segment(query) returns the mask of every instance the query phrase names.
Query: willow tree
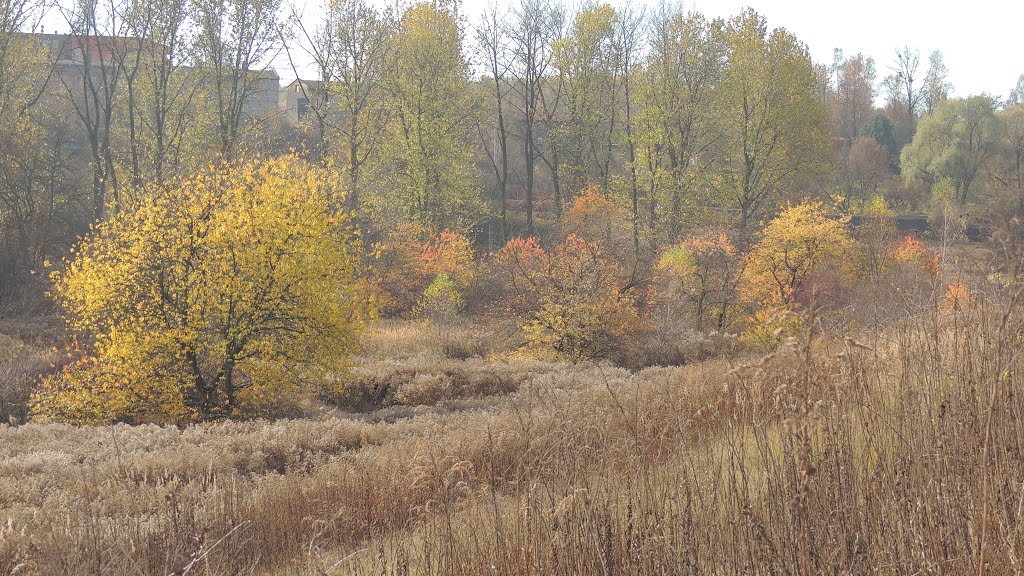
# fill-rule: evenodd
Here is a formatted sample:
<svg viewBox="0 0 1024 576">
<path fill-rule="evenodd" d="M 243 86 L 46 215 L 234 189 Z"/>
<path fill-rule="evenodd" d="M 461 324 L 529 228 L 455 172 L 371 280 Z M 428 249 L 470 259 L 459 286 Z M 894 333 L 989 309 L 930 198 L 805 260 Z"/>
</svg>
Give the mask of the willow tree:
<svg viewBox="0 0 1024 576">
<path fill-rule="evenodd" d="M 932 114 L 924 117 L 919 123 L 917 132 L 909 145 L 904 148 L 901 157 L 902 174 L 908 182 L 924 181 L 931 185 L 944 178 L 949 179 L 954 187 L 957 200 L 961 206 L 969 200 L 973 185 L 980 174 L 1000 152 L 1005 128 L 995 113 L 995 103 L 991 97 L 982 95 L 963 99 L 947 100 L 939 103 Z"/>
</svg>

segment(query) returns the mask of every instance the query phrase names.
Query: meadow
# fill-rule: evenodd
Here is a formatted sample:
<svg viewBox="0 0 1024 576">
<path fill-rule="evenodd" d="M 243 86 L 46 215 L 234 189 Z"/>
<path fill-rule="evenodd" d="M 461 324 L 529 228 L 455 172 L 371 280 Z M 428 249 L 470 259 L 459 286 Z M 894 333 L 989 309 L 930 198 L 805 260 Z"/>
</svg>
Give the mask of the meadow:
<svg viewBox="0 0 1024 576">
<path fill-rule="evenodd" d="M 780 575 L 1024 575 L 1024 305 L 1024 74 L 1008 92 L 969 93 L 937 49 L 921 54 L 908 33 L 884 56 L 849 46 L 809 46 L 788 23 L 749 7 L 722 18 L 682 3 L 376 2 L 369 0 L 11 0 L 0 3 L 0 576 Z"/>
<path fill-rule="evenodd" d="M 156 425 L 79 427 L 36 423 L 0 428 L 0 574 L 33 574 L 679 574 L 1012 574 L 1021 572 L 1024 459 L 1024 416 L 1018 396 L 1024 328 L 1014 297 L 976 299 L 962 310 L 921 314 L 884 330 L 837 336 L 819 329 L 789 340 L 773 353 L 736 355 L 679 366 L 628 370 L 605 363 L 570 364 L 501 357 L 508 340 L 466 325 L 443 328 L 399 320 L 379 324 L 368 335 L 349 407 L 320 407 L 294 420 L 203 423 L 182 428 Z M 452 350 L 475 349 L 487 355 L 464 358 Z M 22 362 L 47 360 L 38 350 Z"/>
</svg>

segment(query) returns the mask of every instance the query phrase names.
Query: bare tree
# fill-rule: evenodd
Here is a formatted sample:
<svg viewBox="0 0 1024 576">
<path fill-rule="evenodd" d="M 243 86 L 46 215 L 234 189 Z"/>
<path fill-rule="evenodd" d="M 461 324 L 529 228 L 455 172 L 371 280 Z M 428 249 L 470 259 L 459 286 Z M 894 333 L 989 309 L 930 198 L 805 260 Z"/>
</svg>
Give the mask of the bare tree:
<svg viewBox="0 0 1024 576">
<path fill-rule="evenodd" d="M 115 213 L 121 206 L 112 142 L 115 113 L 119 103 L 118 92 L 122 83 L 124 52 L 129 50 L 126 21 L 123 17 L 124 5 L 115 0 L 80 0 L 74 6 L 60 8 L 70 28 L 70 43 L 62 47 L 63 53 L 58 55 L 58 78 L 66 90 L 73 110 L 79 121 L 89 150 L 93 212 L 95 220 L 102 220 L 105 214 L 108 190 L 114 192 L 113 207 Z"/>
<path fill-rule="evenodd" d="M 514 104 L 523 121 L 520 126 L 524 157 L 527 229 L 527 235 L 532 236 L 535 232 L 534 216 L 536 196 L 536 169 L 538 160 L 543 160 L 552 172 L 556 210 L 560 213 L 561 201 L 558 170 L 559 164 L 558 154 L 554 140 L 553 119 L 559 104 L 562 92 L 559 85 L 553 86 L 550 76 L 554 42 L 561 36 L 564 19 L 562 10 L 541 0 L 522 0 L 512 13 L 513 21 L 510 31 L 513 55 L 512 71 L 515 96 Z M 546 125 L 545 146 L 538 145 L 538 128 L 543 120 Z"/>
<path fill-rule="evenodd" d="M 314 27 L 308 28 L 303 24 L 300 11 L 292 6 L 292 20 L 303 42 L 305 50 L 315 65 L 320 78 L 320 82 L 299 81 L 296 86 L 308 103 L 308 110 L 315 120 L 317 144 L 314 155 L 321 163 L 337 157 L 346 176 L 349 189 L 347 199 L 350 208 L 357 209 L 364 186 L 364 166 L 379 153 L 382 134 L 386 126 L 387 108 L 381 104 L 390 41 L 393 33 L 393 23 L 387 14 L 383 14 L 364 0 L 327 0 L 322 15 Z M 292 51 L 288 48 L 287 53 L 297 78 L 300 78 Z"/>
<path fill-rule="evenodd" d="M 134 183 L 139 184 L 148 179 L 161 179 L 174 172 L 181 161 L 183 149 L 187 144 L 187 136 L 195 131 L 191 122 L 195 114 L 194 105 L 199 86 L 197 75 L 189 60 L 192 39 L 189 34 L 189 20 L 188 0 L 132 0 L 127 15 L 128 29 L 138 48 L 125 54 L 123 64 L 125 81 L 129 154 Z"/>
<path fill-rule="evenodd" d="M 911 140 L 915 131 L 919 108 L 923 98 L 923 92 L 919 84 L 919 69 L 920 59 L 918 51 L 905 47 L 897 50 L 895 59 L 890 68 L 891 74 L 885 78 L 883 82 L 888 98 L 888 104 L 896 129 L 897 145 L 901 147 Z"/>
<path fill-rule="evenodd" d="M 484 151 L 493 170 L 498 189 L 500 207 L 499 211 L 502 245 L 509 239 L 508 206 L 509 160 L 509 132 L 506 116 L 506 106 L 511 91 L 511 87 L 507 77 L 512 64 L 506 33 L 508 28 L 504 13 L 499 12 L 497 5 L 492 5 L 483 15 L 480 23 L 476 28 L 476 49 L 486 67 L 490 86 L 489 91 L 494 103 L 493 121 L 478 121 L 478 129 Z M 483 113 L 489 115 L 492 111 L 488 110 Z"/>
<path fill-rule="evenodd" d="M 222 154 L 231 156 L 240 140 L 243 127 L 257 115 L 257 94 L 262 84 L 266 84 L 273 72 L 269 64 L 280 48 L 282 23 L 280 16 L 281 0 L 194 0 L 193 8 L 198 19 L 198 45 L 201 63 L 207 82 L 212 85 L 211 103 L 214 109 Z M 276 91 L 272 98 L 276 109 L 277 96 Z"/>
<path fill-rule="evenodd" d="M 0 65 L 4 65 L 13 54 L 12 45 L 16 43 L 18 35 L 27 28 L 34 30 L 38 27 L 39 22 L 44 14 L 47 4 L 40 0 L 0 0 Z"/>
<path fill-rule="evenodd" d="M 896 52 L 896 59 L 891 70 L 896 77 L 904 97 L 904 106 L 912 122 L 916 117 L 919 105 L 923 95 L 921 89 L 916 83 L 918 79 L 919 57 L 918 51 L 911 51 L 907 46 Z"/>
<path fill-rule="evenodd" d="M 335 3 L 329 2 L 320 18 L 313 27 L 307 27 L 302 7 L 293 4 L 289 5 L 290 16 L 289 21 L 300 37 L 300 44 L 293 48 L 281 32 L 281 41 L 290 66 L 296 79 L 295 88 L 301 94 L 308 106 L 305 111 L 312 113 L 316 125 L 315 136 L 317 141 L 312 152 L 315 159 L 318 163 L 324 164 L 328 162 L 331 143 L 330 131 L 333 100 L 328 89 L 328 84 L 333 79 L 338 47 L 334 35 L 336 13 L 333 9 Z M 319 81 L 311 84 L 302 78 L 302 73 L 296 63 L 297 52 L 303 52 L 311 59 L 316 67 Z M 300 115 L 297 109 L 296 116 Z"/>
</svg>

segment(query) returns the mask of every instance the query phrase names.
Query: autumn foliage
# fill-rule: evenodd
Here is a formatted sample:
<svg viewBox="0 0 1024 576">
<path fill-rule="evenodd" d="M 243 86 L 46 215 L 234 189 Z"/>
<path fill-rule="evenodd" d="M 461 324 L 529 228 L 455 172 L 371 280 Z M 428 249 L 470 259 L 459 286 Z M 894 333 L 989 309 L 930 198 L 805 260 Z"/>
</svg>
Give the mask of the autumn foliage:
<svg viewBox="0 0 1024 576">
<path fill-rule="evenodd" d="M 461 292 L 467 288 L 475 276 L 474 250 L 469 239 L 464 235 L 448 230 L 435 234 L 415 225 L 403 225 L 390 232 L 377 247 L 371 271 L 381 313 L 388 316 L 399 316 L 411 313 L 423 308 L 425 295 L 429 300 L 438 295 L 439 288 L 449 292 L 448 287 L 456 291 L 450 296 L 456 300 L 462 300 Z M 428 296 L 427 290 L 434 285 Z"/>
<path fill-rule="evenodd" d="M 309 396 L 336 392 L 369 311 L 358 282 L 354 240 L 347 215 L 331 209 L 324 191 L 334 185 L 328 175 L 289 155 L 280 159 L 212 164 L 193 176 L 150 187 L 135 208 L 125 210 L 97 227 L 55 278 L 55 295 L 80 346 L 81 359 L 45 382 L 33 402 L 38 416 L 85 423 L 120 421 L 186 422 L 244 415 L 272 414 Z"/>
<path fill-rule="evenodd" d="M 1024 574 L 1024 224 L 1024 75 L 1007 97 L 955 97 L 940 51 L 926 57 L 908 44 L 884 61 L 838 48 L 822 63 L 802 40 L 752 8 L 705 16 L 688 3 L 512 2 L 325 0 L 282 4 L 281 0 L 12 0 L 0 4 L 0 576 L 91 575 L 712 575 Z M 996 12 L 1013 29 L 1010 12 L 981 5 L 917 10 L 918 25 L 943 12 L 986 26 L 987 39 L 1020 37 L 987 25 Z M 896 18 L 911 45 L 915 20 L 897 11 L 850 5 L 841 13 L 871 16 L 871 37 Z M 273 66 L 294 65 L 283 87 Z M 57 14 L 63 31 L 41 30 Z"/>
<path fill-rule="evenodd" d="M 940 305 L 941 310 L 948 313 L 960 312 L 964 311 L 966 307 L 972 300 L 970 291 L 963 278 L 957 276 L 953 281 L 949 283 L 943 296 Z"/>
<path fill-rule="evenodd" d="M 942 257 L 940 253 L 931 253 L 916 236 L 907 235 L 893 249 L 892 254 L 895 264 L 919 269 L 927 274 L 929 278 L 933 280 L 937 278 L 941 270 Z"/>
<path fill-rule="evenodd" d="M 665 298 L 678 293 L 686 300 L 691 307 L 696 329 L 701 330 L 709 327 L 724 329 L 731 317 L 736 300 L 736 287 L 743 264 L 741 255 L 728 236 L 721 232 L 710 231 L 701 236 L 692 237 L 662 252 L 657 263 L 657 270 Z"/>
<path fill-rule="evenodd" d="M 821 204 L 817 202 L 805 202 L 788 208 L 766 226 L 748 255 L 741 286 L 741 292 L 748 301 L 768 305 L 789 305 L 795 303 L 798 295 L 816 271 L 826 268 L 841 270 L 847 265 L 854 250 L 854 244 L 847 230 L 848 218 L 832 219 L 827 216 Z"/>
<path fill-rule="evenodd" d="M 746 263 L 740 283 L 740 294 L 752 312 L 748 320 L 745 338 L 748 343 L 759 347 L 771 349 L 788 337 L 800 333 L 803 327 L 799 312 L 803 307 L 813 304 L 818 298 L 816 282 L 828 273 L 835 275 L 850 274 L 857 259 L 857 247 L 847 230 L 848 218 L 833 219 L 826 214 L 820 202 L 805 202 L 798 205 L 789 207 L 768 223 L 746 257 Z"/>
<path fill-rule="evenodd" d="M 535 351 L 551 354 L 575 362 L 609 356 L 619 351 L 638 327 L 639 316 L 621 269 L 603 251 L 601 245 L 570 234 L 563 242 L 550 251 L 544 250 L 534 238 L 511 240 L 494 258 L 515 293 L 511 304 L 523 319 L 523 328 L 527 342 Z"/>
<path fill-rule="evenodd" d="M 419 266 L 426 275 L 438 276 L 443 274 L 448 276 L 460 286 L 465 287 L 473 279 L 475 272 L 473 264 L 474 252 L 470 240 L 466 236 L 446 229 L 439 234 L 431 234 L 429 240 L 421 245 Z"/>
<path fill-rule="evenodd" d="M 593 243 L 600 243 L 605 252 L 616 257 L 625 257 L 631 250 L 630 227 L 627 216 L 621 208 L 608 197 L 607 192 L 597 185 L 591 184 L 584 188 L 567 208 L 563 218 L 563 232 L 567 235 L 572 235 Z"/>
</svg>

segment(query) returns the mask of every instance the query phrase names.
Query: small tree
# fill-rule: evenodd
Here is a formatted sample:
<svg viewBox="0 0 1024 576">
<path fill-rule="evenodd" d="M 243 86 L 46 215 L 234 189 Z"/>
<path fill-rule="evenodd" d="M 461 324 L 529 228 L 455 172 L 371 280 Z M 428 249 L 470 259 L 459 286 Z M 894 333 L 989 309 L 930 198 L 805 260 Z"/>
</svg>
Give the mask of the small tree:
<svg viewBox="0 0 1024 576">
<path fill-rule="evenodd" d="M 388 317 L 399 316 L 412 310 L 423 291 L 430 284 L 432 277 L 422 266 L 423 262 L 421 258 L 424 248 L 424 239 L 429 237 L 426 231 L 420 226 L 408 224 L 392 227 L 380 241 L 372 244 L 372 260 L 366 269 L 371 279 L 371 288 L 374 292 L 377 308 L 382 316 Z"/>
<path fill-rule="evenodd" d="M 932 253 L 923 245 L 919 239 L 912 235 L 907 235 L 894 247 L 892 257 L 895 264 L 914 267 L 925 273 L 930 281 L 936 281 L 941 273 L 942 259 L 940 253 Z"/>
<path fill-rule="evenodd" d="M 830 219 L 819 202 L 806 202 L 788 208 L 768 224 L 749 253 L 741 287 L 741 291 L 749 301 L 765 305 L 793 305 L 799 291 L 816 270 L 824 266 L 842 267 L 849 260 L 854 244 L 847 230 L 848 219 Z"/>
<path fill-rule="evenodd" d="M 489 260 L 498 293 L 495 298 L 498 308 L 516 315 L 524 315 L 534 310 L 539 299 L 540 281 L 548 259 L 548 253 L 533 236 L 529 238 L 513 238 Z"/>
<path fill-rule="evenodd" d="M 620 350 L 631 332 L 638 328 L 639 320 L 636 309 L 622 290 L 621 273 L 615 263 L 602 252 L 600 245 L 571 235 L 549 254 L 543 276 L 538 280 L 541 286 L 539 307 L 524 326 L 528 342 L 537 347 L 549 350 L 573 362 L 605 357 Z"/>
<path fill-rule="evenodd" d="M 600 245 L 570 234 L 565 241 L 549 252 L 540 247 L 534 240 L 513 240 L 494 256 L 497 268 L 508 275 L 507 280 L 518 294 L 509 303 L 524 319 L 523 329 L 528 342 L 534 349 L 576 362 L 604 357 L 623 351 L 623 344 L 639 327 L 640 319 L 623 280 L 622 272 L 613 259 L 603 252 Z"/>
<path fill-rule="evenodd" d="M 333 184 L 325 174 L 290 156 L 281 159 L 212 165 L 194 175 L 151 188 L 134 210 L 126 210 L 99 226 L 55 280 L 54 294 L 85 357 L 61 374 L 44 382 L 33 405 L 38 416 L 78 422 L 142 421 L 181 422 L 270 413 L 310 392 L 330 392 L 345 369 L 368 311 L 355 275 L 354 237 L 347 214 L 332 211 L 325 191 Z"/>
<path fill-rule="evenodd" d="M 715 328 L 724 329 L 728 322 L 730 310 L 735 302 L 735 291 L 742 265 L 742 259 L 727 235 L 710 231 L 703 236 L 690 238 L 664 251 L 658 260 L 657 267 L 660 276 L 671 282 L 675 282 L 692 307 L 697 330 L 707 328 L 707 320 L 711 317 Z"/>
<path fill-rule="evenodd" d="M 465 307 L 465 301 L 455 281 L 446 272 L 438 275 L 424 291 L 414 311 L 417 316 L 431 322 L 443 323 L 451 320 L 463 311 Z"/>
<path fill-rule="evenodd" d="M 861 270 L 875 282 L 891 268 L 893 247 L 899 238 L 894 216 L 883 196 L 875 195 L 862 203 L 861 221 L 854 234 L 861 247 Z"/>
</svg>

